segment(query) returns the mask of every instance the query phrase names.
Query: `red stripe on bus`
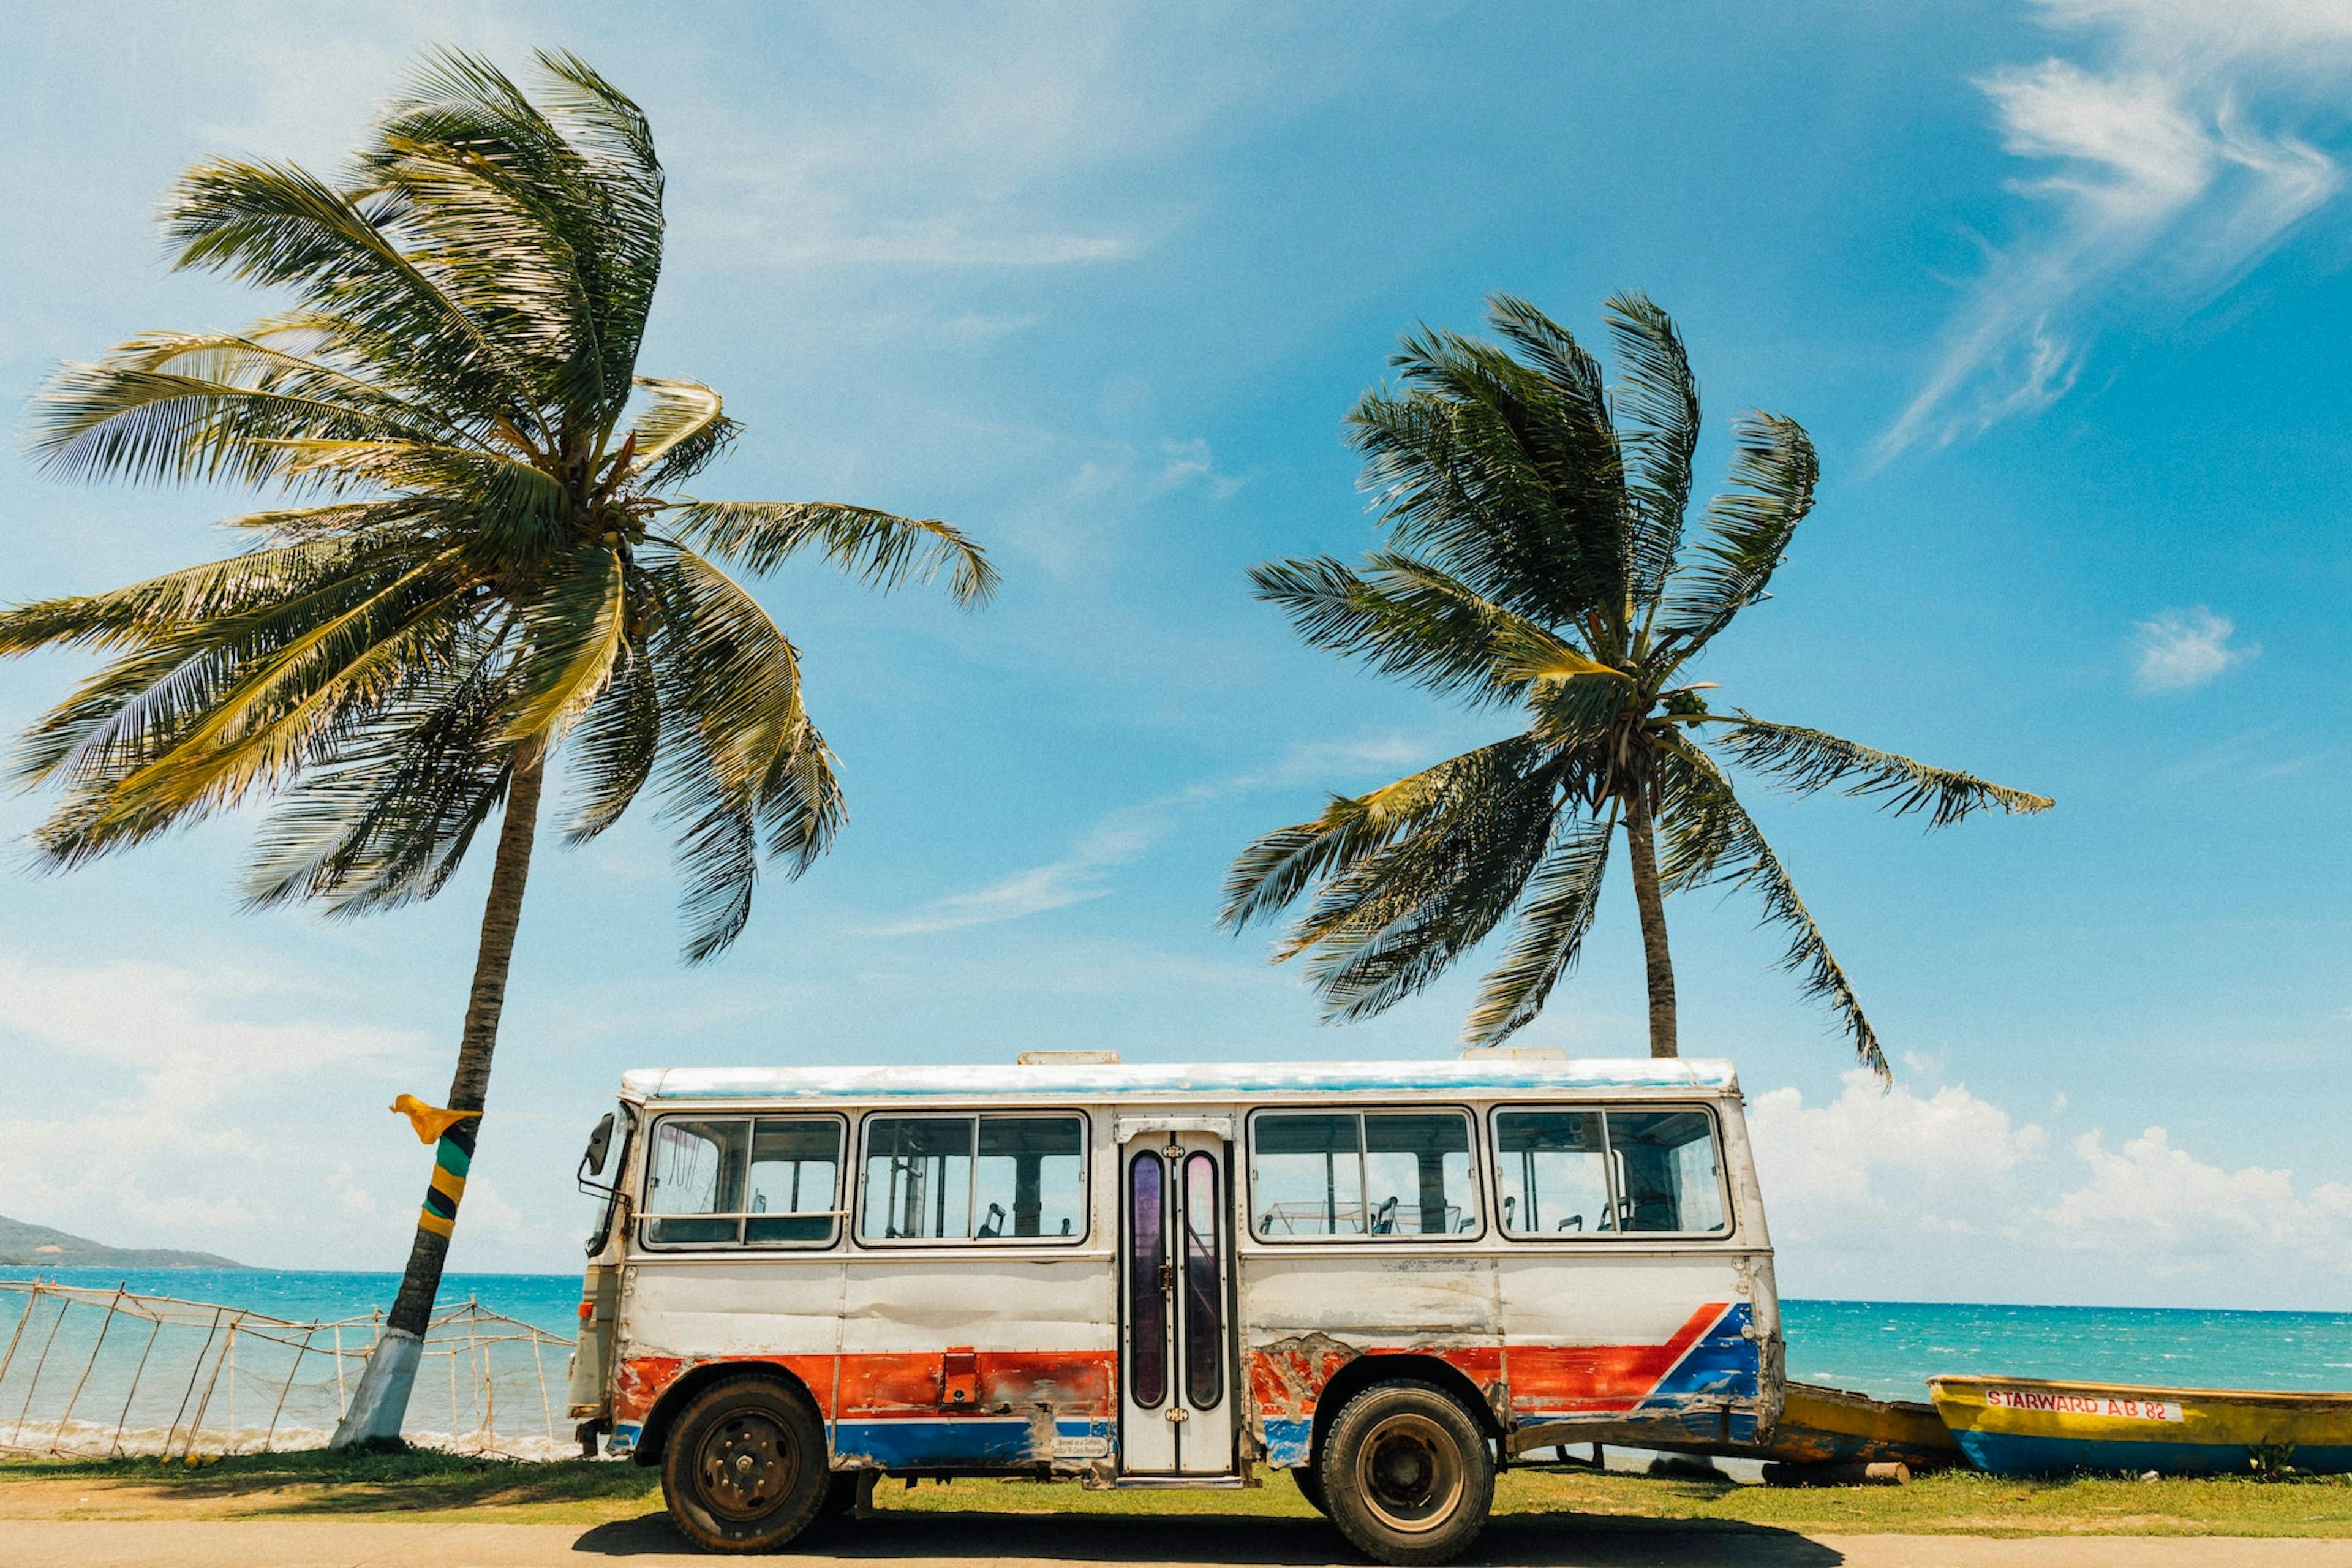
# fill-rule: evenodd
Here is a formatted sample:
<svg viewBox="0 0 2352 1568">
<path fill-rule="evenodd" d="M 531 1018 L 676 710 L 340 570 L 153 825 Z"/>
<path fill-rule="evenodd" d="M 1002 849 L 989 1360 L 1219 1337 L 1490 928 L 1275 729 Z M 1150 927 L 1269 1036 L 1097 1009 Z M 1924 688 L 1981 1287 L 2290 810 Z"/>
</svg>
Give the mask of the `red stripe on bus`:
<svg viewBox="0 0 2352 1568">
<path fill-rule="evenodd" d="M 1110 1416 L 1116 1394 L 1116 1352 L 1107 1351 L 980 1352 L 973 1354 L 973 1398 L 965 1405 L 948 1404 L 944 1352 L 853 1353 L 838 1357 L 837 1398 L 835 1356 L 811 1355 L 682 1358 L 669 1355 L 636 1355 L 623 1359 L 614 1386 L 614 1420 L 639 1424 L 672 1383 L 688 1369 L 719 1363 L 745 1366 L 775 1366 L 789 1371 L 805 1385 L 826 1420 L 1013 1407 L 1015 1413 L 1032 1414 L 1041 1403 L 1070 1415 Z"/>
<path fill-rule="evenodd" d="M 1711 1303 L 1699 1308 L 1664 1345 L 1550 1347 L 1512 1346 L 1506 1354 L 1514 1412 L 1614 1412 L 1633 1409 L 1647 1396 L 1724 1313 L 1728 1303 Z"/>
</svg>

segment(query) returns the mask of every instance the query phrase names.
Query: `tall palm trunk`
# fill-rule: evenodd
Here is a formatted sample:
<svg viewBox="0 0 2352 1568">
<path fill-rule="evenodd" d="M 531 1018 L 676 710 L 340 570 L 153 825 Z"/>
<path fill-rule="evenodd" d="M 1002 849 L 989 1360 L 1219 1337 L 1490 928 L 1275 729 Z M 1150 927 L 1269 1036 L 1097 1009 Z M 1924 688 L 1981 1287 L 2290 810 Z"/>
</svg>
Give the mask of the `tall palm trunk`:
<svg viewBox="0 0 2352 1568">
<path fill-rule="evenodd" d="M 479 1127 L 479 1116 L 457 1122 L 443 1132 L 404 1279 L 360 1384 L 329 1446 L 335 1447 L 399 1436 Z M 535 836 L 536 819 L 543 779 L 544 756 L 534 753 L 517 765 L 509 788 L 485 913 L 456 1070 L 446 1103 L 449 1110 L 478 1112 L 483 1110 Z"/>
<path fill-rule="evenodd" d="M 1656 857 L 1649 782 L 1645 777 L 1626 792 L 1625 828 L 1641 931 L 1645 952 L 1650 1034 L 1650 1053 L 1653 1058 L 1675 1058 L 1678 1054 L 1676 999 Z"/>
</svg>

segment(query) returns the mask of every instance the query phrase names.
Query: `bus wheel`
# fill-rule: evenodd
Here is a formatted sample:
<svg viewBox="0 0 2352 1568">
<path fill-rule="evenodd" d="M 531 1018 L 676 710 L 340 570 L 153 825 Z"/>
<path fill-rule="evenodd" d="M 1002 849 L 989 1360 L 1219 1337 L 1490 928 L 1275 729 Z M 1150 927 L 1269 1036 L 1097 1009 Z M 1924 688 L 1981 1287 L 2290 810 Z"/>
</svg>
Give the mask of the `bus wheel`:
<svg viewBox="0 0 2352 1568">
<path fill-rule="evenodd" d="M 1427 1384 L 1401 1381 L 1372 1385 L 1348 1401 L 1326 1435 L 1319 1468 L 1328 1516 L 1351 1543 L 1380 1563 L 1401 1565 L 1445 1563 L 1470 1545 L 1484 1528 L 1492 1501 L 1496 1467 L 1486 1436 L 1473 1416 L 1447 1394 Z"/>
<path fill-rule="evenodd" d="M 822 1423 L 803 1396 L 766 1379 L 738 1379 L 716 1384 L 695 1396 L 678 1417 L 666 1445 L 662 1463 L 663 1489 L 669 1514 L 681 1533 L 705 1550 L 737 1552 L 774 1551 L 791 1542 L 815 1518 L 828 1493 L 827 1445 Z"/>
<path fill-rule="evenodd" d="M 1310 1466 L 1293 1467 L 1287 1472 L 1304 1499 L 1319 1513 L 1328 1517 L 1329 1509 L 1319 1473 Z"/>
</svg>

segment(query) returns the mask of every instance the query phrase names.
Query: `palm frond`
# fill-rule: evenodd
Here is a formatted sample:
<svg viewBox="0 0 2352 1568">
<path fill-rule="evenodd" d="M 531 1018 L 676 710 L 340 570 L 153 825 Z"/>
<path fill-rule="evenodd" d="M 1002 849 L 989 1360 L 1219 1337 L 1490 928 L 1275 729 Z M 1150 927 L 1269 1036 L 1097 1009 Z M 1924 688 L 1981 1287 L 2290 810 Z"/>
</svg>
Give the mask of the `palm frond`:
<svg viewBox="0 0 2352 1568">
<path fill-rule="evenodd" d="M 1934 767 L 1900 755 L 1878 751 L 1819 731 L 1759 720 L 1742 711 L 1725 729 L 1705 738 L 1732 756 L 1801 795 L 1838 784 L 1846 795 L 1877 798 L 1895 816 L 1929 809 L 1931 828 L 1948 826 L 1978 810 L 1999 809 L 2011 815 L 2034 815 L 2054 805 L 2052 798 L 1993 784 L 1960 771 Z"/>
<path fill-rule="evenodd" d="M 1497 643 L 1510 628 L 1522 631 L 1514 647 L 1546 638 L 1542 629 L 1433 567 L 1398 552 L 1374 552 L 1362 572 L 1324 556 L 1259 564 L 1249 572 L 1256 597 L 1282 607 L 1300 638 L 1316 647 L 1366 660 L 1383 674 L 1407 678 L 1433 690 L 1460 695 L 1475 704 L 1508 700 L 1528 677 L 1497 672 Z"/>
<path fill-rule="evenodd" d="M 551 753 L 606 689 L 625 652 L 627 601 L 625 564 L 618 551 L 582 547 L 559 559 L 541 591 L 519 601 L 514 613 L 520 630 L 512 705 L 503 738 L 510 743 L 534 742 Z"/>
<path fill-rule="evenodd" d="M 321 902 L 331 915 L 347 916 L 387 909 L 434 896 L 455 872 L 482 824 L 503 800 L 512 772 L 515 752 L 498 740 L 510 700 L 502 661 L 478 638 L 465 656 L 433 668 L 394 701 L 387 703 L 340 747 L 332 765 L 310 769 L 284 795 L 263 825 L 243 889 L 247 904 L 258 909 L 298 900 Z"/>
<path fill-rule="evenodd" d="M 982 549 L 944 521 L 910 519 L 866 508 L 826 502 L 687 501 L 664 513 L 663 526 L 678 542 L 737 563 L 756 574 L 765 574 L 803 550 L 817 549 L 835 567 L 886 590 L 912 579 L 929 581 L 943 570 L 950 573 L 950 594 L 961 605 L 984 603 L 997 585 L 998 574 Z"/>
<path fill-rule="evenodd" d="M 828 752 L 801 704 L 797 652 L 751 596 L 709 562 L 681 548 L 664 558 L 648 552 L 646 576 L 659 605 L 650 643 L 662 707 L 663 758 L 656 774 L 665 817 L 676 825 L 688 963 L 704 961 L 730 944 L 748 921 L 763 826 L 789 876 L 798 876 L 828 848 L 841 823 L 841 797 Z"/>
<path fill-rule="evenodd" d="M 181 179 L 165 205 L 164 229 L 177 247 L 174 267 L 223 271 L 262 286 L 290 287 L 317 312 L 345 321 L 379 342 L 408 345 L 399 363 L 409 384 L 431 387 L 445 400 L 473 416 L 538 425 L 536 398 L 514 363 L 524 345 L 495 340 L 486 323 L 463 308 L 427 258 L 409 255 L 379 223 L 386 210 L 365 211 L 358 201 L 291 164 L 219 160 L 200 164 Z"/>
<path fill-rule="evenodd" d="M 649 405 L 633 422 L 635 464 L 644 471 L 646 486 L 656 489 L 677 484 L 704 468 L 728 447 L 740 426 L 724 416 L 722 401 L 718 392 L 699 383 L 640 376 L 635 383 Z"/>
<path fill-rule="evenodd" d="M 1593 610 L 1622 619 L 1622 499 L 1615 444 L 1595 369 L 1590 385 L 1521 363 L 1498 348 L 1454 334 L 1425 331 L 1407 335 L 1392 361 L 1408 389 L 1403 396 L 1370 393 L 1349 416 L 1351 442 L 1368 460 L 1363 478 L 1396 547 L 1425 557 L 1485 596 L 1542 621 L 1578 624 Z M 1570 366 L 1580 349 L 1538 314 L 1498 296 L 1497 323 L 1543 348 L 1529 351 L 1539 362 Z"/>
<path fill-rule="evenodd" d="M 1511 940 L 1500 962 L 1483 980 L 1465 1023 L 1463 1039 L 1466 1045 L 1496 1045 L 1538 1015 L 1555 984 L 1573 968 L 1597 909 L 1614 826 L 1614 815 L 1597 822 L 1561 818 L 1552 846 L 1527 883 L 1526 900 L 1517 916 Z"/>
<path fill-rule="evenodd" d="M 650 777 L 660 750 L 661 719 L 654 668 L 649 653 L 634 645 L 625 647 L 610 682 L 572 733 L 572 763 L 578 798 L 568 813 L 564 829 L 566 841 L 575 846 L 591 840 L 618 822 Z"/>
<path fill-rule="evenodd" d="M 1525 738 L 1515 738 L 1450 759 L 1358 797 L 1333 796 L 1319 817 L 1267 833 L 1244 849 L 1228 871 L 1219 924 L 1235 931 L 1291 903 L 1317 881 L 1338 875 L 1427 823 L 1456 793 L 1475 787 L 1478 780 L 1495 771 L 1524 769 L 1536 750 Z"/>
<path fill-rule="evenodd" d="M 1668 892 L 1715 884 L 1752 889 L 1760 900 L 1763 922 L 1783 928 L 1790 941 L 1780 967 L 1800 977 L 1804 994 L 1827 1005 L 1852 1042 L 1861 1062 L 1884 1079 L 1892 1077 L 1880 1042 L 1848 979 L 1768 841 L 1739 804 L 1729 781 L 1705 752 L 1675 737 L 1669 739 L 1659 759 L 1660 821 L 1665 841 L 1660 879 Z"/>
<path fill-rule="evenodd" d="M 1559 764 L 1532 748 L 1487 749 L 1433 811 L 1391 843 L 1343 867 L 1328 879 L 1277 952 L 1279 957 L 1307 954 L 1308 977 L 1331 1021 L 1352 1021 L 1372 1016 L 1422 989 L 1490 933 L 1517 901 L 1546 848 L 1559 804 Z"/>
<path fill-rule="evenodd" d="M 1663 603 L 1660 626 L 1690 647 L 1702 646 L 1763 594 L 1795 531 L 1811 508 L 1819 465 L 1810 437 L 1794 421 L 1764 413 L 1743 416 L 1736 424 L 1738 443 L 1732 468 L 1734 489 L 1710 502 L 1705 516 L 1706 535 L 1696 558 L 1676 572 Z"/>
<path fill-rule="evenodd" d="M 391 399 L 357 399 L 336 388 L 289 389 L 238 384 L 123 363 L 67 365 L 50 378 L 32 406 L 33 451 L 44 472 L 66 479 L 117 478 L 136 481 L 289 483 L 299 489 L 294 441 L 315 440 L 353 442 L 431 440 L 433 433 Z"/>
<path fill-rule="evenodd" d="M 1623 379 L 1617 405 L 1632 510 L 1627 543 L 1628 574 L 1634 604 L 1646 607 L 1655 603 L 1675 564 L 1692 487 L 1692 463 L 1701 426 L 1700 397 L 1684 343 L 1671 318 L 1644 295 L 1637 291 L 1612 296 L 1602 308 Z"/>
</svg>

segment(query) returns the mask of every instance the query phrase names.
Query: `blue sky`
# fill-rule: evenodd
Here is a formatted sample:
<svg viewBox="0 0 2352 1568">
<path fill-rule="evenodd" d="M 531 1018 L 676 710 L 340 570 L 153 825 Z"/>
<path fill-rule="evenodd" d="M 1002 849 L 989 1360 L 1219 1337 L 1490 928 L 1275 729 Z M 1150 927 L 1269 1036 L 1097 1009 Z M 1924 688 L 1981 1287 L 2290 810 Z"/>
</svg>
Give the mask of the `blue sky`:
<svg viewBox="0 0 2352 1568">
<path fill-rule="evenodd" d="M 1893 1093 L 1864 1084 L 1739 901 L 1673 907 L 1686 1051 L 1734 1057 L 1750 1091 L 1788 1294 L 2342 1308 L 2352 1282 L 2350 835 L 2343 827 L 2352 684 L 2345 381 L 2352 5 L 2093 0 L 1946 7 L 695 7 L 386 5 L 367 21 L 226 0 L 204 9 L 98 5 L 0 20 L 0 394 L 19 404 L 50 366 L 147 328 L 236 324 L 264 305 L 217 280 L 166 275 L 150 215 L 176 172 L 215 151 L 332 163 L 420 47 L 576 47 L 646 105 L 671 174 L 669 264 L 642 369 L 710 381 L 749 429 L 703 494 L 854 500 L 953 520 L 992 547 L 1007 582 L 979 615 L 919 588 L 884 598 L 795 568 L 759 590 L 803 649 L 813 709 L 844 759 L 853 821 L 837 854 L 800 884 L 768 883 L 748 936 L 717 965 L 681 971 L 664 842 L 642 824 L 537 867 L 458 1267 L 571 1268 L 583 1214 L 568 1169 L 623 1068 L 662 1063 L 1004 1059 L 1022 1047 L 1113 1047 L 1138 1060 L 1450 1053 L 1474 973 L 1364 1026 L 1323 1027 L 1297 977 L 1212 925 L 1223 863 L 1255 833 L 1499 733 L 1499 726 L 1300 647 L 1244 584 L 1254 561 L 1374 542 L 1339 422 L 1412 323 L 1475 328 L 1486 293 L 1510 289 L 1591 333 L 1605 294 L 1643 288 L 1681 321 L 1714 418 L 1701 484 L 1723 472 L 1726 416 L 1767 405 L 1812 430 L 1826 481 L 1769 601 L 1718 643 L 1701 673 L 1738 704 L 2056 795 L 2056 812 L 1927 835 L 1834 796 L 1758 808 L 1898 1061 Z M 391 1268 L 404 1254 L 425 1160 L 385 1103 L 446 1086 L 486 865 L 425 910 L 352 925 L 237 911 L 232 888 L 249 823 L 224 823 L 66 878 L 0 879 L 0 1036 L 21 1089 L 0 1112 L 0 1207 L 124 1244 L 198 1246 L 271 1265 Z M 16 456 L 0 463 L 0 601 L 95 588 L 223 552 L 232 494 L 54 486 Z M 1605 1056 L 1643 1048 L 1639 953 L 1622 867 L 1581 969 L 1523 1039 Z M 13 731 L 61 694 L 76 666 L 47 656 L 0 667 L 0 720 Z M 42 803 L 0 798 L 0 834 L 21 836 Z"/>
</svg>

